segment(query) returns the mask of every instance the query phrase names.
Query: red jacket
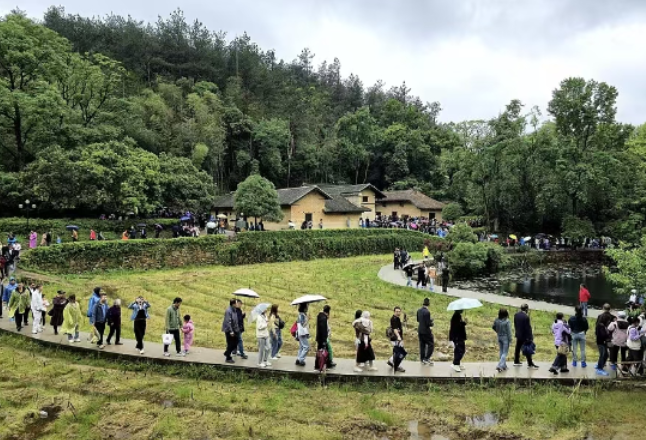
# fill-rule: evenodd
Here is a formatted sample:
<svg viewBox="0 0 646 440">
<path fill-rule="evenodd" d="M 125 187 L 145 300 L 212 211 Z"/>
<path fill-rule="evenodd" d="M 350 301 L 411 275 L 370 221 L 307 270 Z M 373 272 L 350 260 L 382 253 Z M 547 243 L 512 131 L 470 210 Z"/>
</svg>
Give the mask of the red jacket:
<svg viewBox="0 0 646 440">
<path fill-rule="evenodd" d="M 588 302 L 591 296 L 590 293 L 587 288 L 583 287 L 581 287 L 579 293 L 579 301 L 582 302 Z"/>
</svg>

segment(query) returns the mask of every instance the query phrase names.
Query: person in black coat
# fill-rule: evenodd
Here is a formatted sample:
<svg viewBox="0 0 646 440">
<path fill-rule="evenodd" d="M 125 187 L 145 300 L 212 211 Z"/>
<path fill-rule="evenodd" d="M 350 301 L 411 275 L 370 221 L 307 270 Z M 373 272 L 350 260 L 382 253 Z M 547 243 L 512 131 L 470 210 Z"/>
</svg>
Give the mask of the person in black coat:
<svg viewBox="0 0 646 440">
<path fill-rule="evenodd" d="M 239 333 L 237 333 L 238 339 L 237 351 L 237 355 L 243 359 L 247 359 L 248 357 L 244 352 L 244 348 L 242 334 L 245 331 L 244 326 L 244 320 L 246 316 L 242 309 L 243 302 L 237 298 L 236 302 L 236 306 L 237 320 L 239 329 Z"/>
<path fill-rule="evenodd" d="M 460 372 L 465 367 L 460 367 L 460 363 L 466 351 L 465 342 L 467 338 L 466 329 L 467 321 L 462 316 L 462 310 L 456 310 L 453 315 L 450 322 L 449 339 L 454 345 L 454 351 L 453 368 L 456 372 Z"/>
<path fill-rule="evenodd" d="M 327 366 L 328 369 L 336 367 L 336 364 L 332 360 L 332 348 L 329 342 L 330 329 L 329 326 L 328 321 L 330 314 L 331 308 L 329 305 L 325 305 L 322 311 L 317 315 L 316 334 L 317 350 L 324 349 L 328 351 Z"/>
<path fill-rule="evenodd" d="M 120 342 L 121 330 L 121 303 L 120 299 L 115 299 L 112 307 L 108 309 L 107 318 L 107 323 L 110 329 L 107 339 L 107 344 L 110 345 L 112 337 L 115 336 L 115 345 L 124 345 Z"/>
<path fill-rule="evenodd" d="M 529 307 L 526 303 L 521 305 L 521 310 L 515 314 L 514 321 L 516 344 L 514 354 L 514 366 L 522 366 L 520 359 L 520 354 L 523 344 L 533 342 L 533 333 L 529 313 Z M 528 367 L 534 369 L 539 368 L 533 362 L 531 355 L 526 355 Z"/>
</svg>

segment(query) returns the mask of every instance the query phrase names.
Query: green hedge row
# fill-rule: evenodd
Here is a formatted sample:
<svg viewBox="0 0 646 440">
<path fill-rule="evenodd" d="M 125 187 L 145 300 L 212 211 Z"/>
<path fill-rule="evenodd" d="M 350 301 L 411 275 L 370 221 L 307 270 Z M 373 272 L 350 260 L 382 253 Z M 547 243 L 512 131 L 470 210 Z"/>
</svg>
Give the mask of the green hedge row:
<svg viewBox="0 0 646 440">
<path fill-rule="evenodd" d="M 237 235 L 237 241 L 241 242 L 248 241 L 270 241 L 288 239 L 305 239 L 316 238 L 339 237 L 369 237 L 388 236 L 394 234 L 402 237 L 409 236 L 418 238 L 427 239 L 432 242 L 440 242 L 445 241 L 438 237 L 411 230 L 399 229 L 373 228 L 360 228 L 358 229 L 323 229 L 301 230 L 268 231 L 260 232 L 244 232 Z"/>
<path fill-rule="evenodd" d="M 98 232 L 111 232 L 117 234 L 121 234 L 124 230 L 141 223 L 146 223 L 151 233 L 155 224 L 160 223 L 165 229 L 169 229 L 174 225 L 178 224 L 178 219 L 149 219 L 145 220 L 137 219 L 133 219 L 120 221 L 116 220 L 82 219 L 41 219 L 37 218 L 31 219 L 12 217 L 14 218 L 0 218 L 0 234 L 14 233 L 15 235 L 27 236 L 33 229 L 40 234 L 51 230 L 55 240 L 56 235 L 64 236 L 69 234 L 65 227 L 69 225 L 75 225 L 80 228 L 79 235 L 89 235 L 90 228 Z"/>
<path fill-rule="evenodd" d="M 379 234 L 375 236 L 360 236 L 342 235 L 317 238 L 315 234 L 307 234 L 307 237 L 289 236 L 274 240 L 243 240 L 236 242 L 228 242 L 224 236 L 214 235 L 197 239 L 185 238 L 170 240 L 147 240 L 77 243 L 36 249 L 26 254 L 22 260 L 22 267 L 55 273 L 77 273 L 97 270 L 128 269 L 149 269 L 181 267 L 191 265 L 209 265 L 213 264 L 234 265 L 345 257 L 363 255 L 391 253 L 395 247 L 404 247 L 417 250 L 421 249 L 425 236 L 421 234 L 413 234 L 392 231 L 388 234 Z"/>
</svg>

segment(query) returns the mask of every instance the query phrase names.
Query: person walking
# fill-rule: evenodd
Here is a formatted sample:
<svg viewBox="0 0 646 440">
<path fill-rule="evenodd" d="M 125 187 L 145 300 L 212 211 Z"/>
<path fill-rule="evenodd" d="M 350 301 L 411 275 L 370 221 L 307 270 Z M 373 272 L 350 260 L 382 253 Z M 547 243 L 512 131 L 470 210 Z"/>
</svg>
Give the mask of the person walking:
<svg viewBox="0 0 646 440">
<path fill-rule="evenodd" d="M 583 308 L 580 306 L 575 306 L 575 314 L 569 318 L 568 325 L 571 331 L 572 341 L 572 349 L 573 357 L 572 366 L 577 367 L 578 363 L 578 359 L 577 355 L 580 351 L 581 368 L 587 368 L 586 357 L 586 334 L 589 328 L 588 320 L 583 314 Z"/>
<path fill-rule="evenodd" d="M 107 315 L 107 323 L 109 327 L 109 333 L 107 339 L 107 345 L 111 345 L 111 340 L 114 335 L 115 339 L 115 345 L 124 345 L 120 342 L 121 330 L 121 299 L 114 299 L 113 306 L 109 308 Z"/>
<path fill-rule="evenodd" d="M 372 344 L 371 335 L 373 331 L 373 324 L 370 318 L 370 313 L 367 311 L 363 311 L 360 318 L 356 319 L 353 323 L 356 338 L 355 343 L 357 350 L 356 365 L 354 369 L 355 372 L 363 372 L 363 366 L 368 366 L 367 371 L 377 371 L 378 369 L 374 365 L 375 356 Z"/>
<path fill-rule="evenodd" d="M 601 319 L 601 314 L 596 322 L 595 331 L 596 341 L 599 353 L 598 361 L 596 367 L 596 374 L 603 376 L 607 376 L 609 375 L 604 369 L 609 356 L 608 351 L 608 345 L 611 341 L 611 337 L 604 319 Z"/>
<path fill-rule="evenodd" d="M 269 361 L 269 355 L 270 349 L 268 324 L 268 320 L 266 314 L 266 310 L 264 310 L 256 317 L 256 335 L 258 346 L 258 366 L 261 368 L 265 368 L 272 365 Z"/>
<path fill-rule="evenodd" d="M 405 264 L 404 268 L 403 269 L 407 279 L 407 283 L 406 286 L 408 287 L 412 287 L 412 278 L 414 270 L 414 268 L 413 264 Z"/>
<path fill-rule="evenodd" d="M 296 365 L 301 366 L 306 366 L 305 359 L 310 349 L 309 340 L 310 335 L 309 328 L 309 316 L 307 315 L 308 309 L 308 304 L 300 304 L 298 309 L 297 326 L 297 331 L 296 333 L 299 344 L 299 348 L 296 360 Z"/>
<path fill-rule="evenodd" d="M 177 356 L 184 356 L 181 349 L 180 329 L 182 326 L 182 322 L 180 318 L 179 309 L 183 300 L 177 296 L 173 301 L 172 305 L 167 308 L 165 316 L 165 324 L 166 334 L 171 334 L 174 340 Z M 168 351 L 169 344 L 164 344 L 164 356 L 169 358 L 170 354 Z"/>
<path fill-rule="evenodd" d="M 442 292 L 446 293 L 448 288 L 448 285 L 450 277 L 450 269 L 447 262 L 446 263 L 446 259 L 443 259 L 442 265 L 443 264 L 441 276 L 442 282 Z"/>
<path fill-rule="evenodd" d="M 8 302 L 9 316 L 13 316 L 17 331 L 21 331 L 23 324 L 23 317 L 27 312 L 29 302 L 30 304 L 29 292 L 22 283 L 19 283 L 17 288 L 13 290 L 10 298 Z"/>
<path fill-rule="evenodd" d="M 89 322 L 92 327 L 91 343 L 98 341 L 98 337 L 95 331 L 93 318 L 92 316 L 94 309 L 96 305 L 100 300 L 101 296 L 101 287 L 95 287 L 91 296 L 88 302 L 88 306 L 87 310 L 86 315 L 89 319 Z"/>
<path fill-rule="evenodd" d="M 244 351 L 244 347 L 242 335 L 245 332 L 244 321 L 246 317 L 246 313 L 242 311 L 243 303 L 241 299 L 237 299 L 236 304 L 236 310 L 238 322 L 237 345 L 237 355 L 243 359 L 247 359 L 248 357 Z"/>
<path fill-rule="evenodd" d="M 496 331 L 499 349 L 499 362 L 496 368 L 497 372 L 501 372 L 507 370 L 507 366 L 506 361 L 512 340 L 512 328 L 508 312 L 505 308 L 501 308 L 498 313 L 498 318 L 493 322 L 492 329 Z"/>
<path fill-rule="evenodd" d="M 580 284 L 579 296 L 580 306 L 582 310 L 583 316 L 587 318 L 588 314 L 588 303 L 590 299 L 591 295 L 585 284 Z"/>
<path fill-rule="evenodd" d="M 237 335 L 239 331 L 238 318 L 236 307 L 237 299 L 230 299 L 230 305 L 225 311 L 223 320 L 222 329 L 223 333 L 225 333 L 226 343 L 226 348 L 224 354 L 226 363 L 235 363 L 232 357 L 232 355 L 235 351 L 238 344 L 238 337 Z"/>
<path fill-rule="evenodd" d="M 328 353 L 326 368 L 330 369 L 334 368 L 336 365 L 333 361 L 333 353 L 330 338 L 331 330 L 329 324 L 329 320 L 331 309 L 330 305 L 325 305 L 322 311 L 317 316 L 316 336 L 317 350 L 325 349 Z M 314 366 L 316 368 L 321 369 L 321 366 Z"/>
<path fill-rule="evenodd" d="M 32 325 L 32 334 L 40 333 L 43 331 L 42 322 L 42 316 L 44 308 L 42 293 L 42 286 L 35 286 L 33 290 L 31 290 L 31 307 L 33 320 Z"/>
<path fill-rule="evenodd" d="M 10 299 L 13 292 L 18 286 L 18 285 L 14 276 L 10 277 L 9 282 L 2 290 L 2 300 L 3 306 L 8 308 L 8 304 Z M 13 315 L 10 315 L 10 318 L 13 318 Z"/>
<path fill-rule="evenodd" d="M 52 301 L 53 305 L 51 310 L 49 311 L 50 321 L 50 325 L 53 327 L 55 335 L 58 335 L 58 327 L 62 326 L 64 318 L 63 316 L 64 310 L 69 300 L 65 297 L 66 293 L 65 291 L 59 290 L 55 296 Z"/>
<path fill-rule="evenodd" d="M 564 373 L 568 373 L 569 371 L 567 367 L 567 353 L 569 350 L 571 336 L 571 331 L 568 325 L 564 321 L 564 316 L 561 312 L 557 313 L 555 321 L 551 327 L 554 338 L 554 342 L 557 352 L 554 362 L 549 370 L 552 374 L 557 375 L 559 372 Z"/>
<path fill-rule="evenodd" d="M 283 343 L 282 336 L 282 331 L 286 323 L 280 318 L 278 311 L 278 304 L 273 304 L 270 311 L 269 320 L 269 328 L 271 347 L 271 360 L 277 360 L 281 357 L 280 352 Z"/>
<path fill-rule="evenodd" d="M 29 238 L 29 248 L 32 249 L 36 248 L 37 246 L 37 234 L 36 232 L 32 230 L 30 233 Z"/>
<path fill-rule="evenodd" d="M 182 327 L 183 339 L 183 351 L 185 355 L 189 354 L 191 346 L 192 346 L 194 338 L 194 331 L 195 329 L 193 321 L 191 319 L 190 315 L 184 315 L 184 323 Z"/>
<path fill-rule="evenodd" d="M 644 334 L 644 328 L 640 330 L 639 325 L 640 321 L 638 317 L 631 316 L 628 319 L 629 326 L 628 331 L 627 346 L 629 350 L 629 362 L 639 362 L 630 366 L 631 373 L 640 375 L 643 374 L 643 351 L 641 343 L 641 338 Z"/>
<path fill-rule="evenodd" d="M 427 273 L 425 265 L 421 262 L 417 267 L 417 281 L 416 288 L 420 288 L 420 283 L 422 287 L 422 289 L 425 289 L 427 282 Z"/>
<path fill-rule="evenodd" d="M 404 347 L 404 337 L 403 328 L 401 320 L 401 308 L 397 306 L 393 310 L 393 315 L 390 320 L 390 326 L 394 339 L 391 338 L 391 344 L 393 347 L 399 346 Z M 394 368 L 394 359 L 392 355 L 387 362 L 389 367 Z M 395 370 L 398 372 L 405 372 L 405 369 L 400 366 Z"/>
<path fill-rule="evenodd" d="M 437 275 L 435 266 L 431 266 L 427 268 L 427 279 L 429 286 L 429 290 L 434 293 L 434 289 L 435 281 Z"/>
<path fill-rule="evenodd" d="M 465 342 L 467 338 L 466 331 L 467 319 L 462 317 L 463 310 L 456 310 L 453 315 L 450 322 L 449 339 L 454 345 L 454 350 L 453 367 L 454 371 L 459 372 L 463 371 L 466 367 L 459 365 L 466 351 Z"/>
<path fill-rule="evenodd" d="M 522 304 L 520 311 L 514 315 L 514 322 L 516 343 L 514 353 L 514 366 L 522 366 L 520 359 L 520 355 L 523 345 L 528 344 L 533 344 L 533 332 L 529 312 L 529 306 L 526 304 Z M 538 366 L 534 364 L 531 354 L 524 353 L 527 360 L 527 366 L 531 369 L 538 369 Z"/>
<path fill-rule="evenodd" d="M 617 370 L 617 366 L 619 354 L 621 355 L 621 361 L 624 362 L 627 360 L 628 347 L 627 346 L 629 324 L 626 318 L 626 311 L 619 311 L 617 315 L 617 319 L 608 326 L 608 330 L 611 334 L 611 344 L 609 357 L 612 370 Z"/>
<path fill-rule="evenodd" d="M 92 322 L 95 330 L 98 335 L 98 348 L 101 349 L 106 348 L 103 344 L 103 339 L 106 325 L 107 321 L 108 308 L 107 301 L 107 297 L 105 293 L 101 293 L 99 301 L 94 307 L 92 314 Z"/>
<path fill-rule="evenodd" d="M 61 330 L 62 333 L 68 335 L 68 343 L 81 342 L 79 332 L 81 317 L 81 312 L 79 304 L 76 300 L 75 294 L 70 294 L 68 300 L 63 311 L 63 320 Z"/>
<path fill-rule="evenodd" d="M 430 299 L 426 297 L 423 302 L 423 306 L 417 311 L 418 335 L 420 350 L 420 361 L 425 365 L 433 365 L 432 357 L 434 352 L 434 338 L 432 330 L 434 323 L 429 311 Z"/>
<path fill-rule="evenodd" d="M 143 296 L 138 296 L 127 308 L 133 311 L 129 320 L 133 321 L 134 333 L 136 340 L 136 350 L 137 348 L 142 356 L 145 353 L 143 340 L 146 332 L 147 321 L 150 317 L 149 314 L 150 304 L 145 300 Z"/>
</svg>

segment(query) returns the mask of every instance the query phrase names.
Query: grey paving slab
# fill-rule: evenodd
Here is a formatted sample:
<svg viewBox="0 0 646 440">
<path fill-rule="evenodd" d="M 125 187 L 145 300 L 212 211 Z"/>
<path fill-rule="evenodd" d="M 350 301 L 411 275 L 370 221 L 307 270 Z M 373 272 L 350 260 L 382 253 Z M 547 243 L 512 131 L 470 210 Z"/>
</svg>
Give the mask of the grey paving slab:
<svg viewBox="0 0 646 440">
<path fill-rule="evenodd" d="M 459 298 L 472 298 L 477 299 L 483 302 L 507 306 L 511 308 L 518 308 L 526 302 L 531 310 L 536 310 L 556 313 L 561 312 L 567 315 L 574 315 L 574 307 L 570 306 L 508 296 L 496 294 L 472 291 L 453 288 L 448 288 L 446 293 L 441 292 L 441 288 L 435 287 L 436 294 Z M 401 270 L 395 270 L 392 265 L 388 265 L 381 268 L 378 274 L 379 278 L 389 283 L 405 287 L 407 282 L 405 275 Z M 588 317 L 596 318 L 602 311 L 594 309 L 588 309 Z M 411 289 L 415 289 L 415 287 L 407 287 Z"/>
<path fill-rule="evenodd" d="M 67 349 L 89 353 L 99 353 L 108 357 L 117 357 L 135 361 L 151 361 L 184 364 L 195 364 L 210 365 L 225 369 L 245 370 L 255 372 L 304 376 L 311 376 L 313 380 L 319 374 L 314 369 L 313 352 L 308 356 L 306 367 L 295 366 L 295 356 L 284 356 L 265 369 L 257 366 L 257 353 L 248 353 L 249 357 L 246 361 L 236 357 L 236 364 L 225 364 L 222 350 L 194 347 L 186 357 L 176 357 L 174 353 L 168 358 L 163 357 L 163 344 L 145 341 L 145 354 L 141 356 L 135 348 L 135 340 L 123 339 L 121 346 L 111 345 L 102 350 L 89 342 L 87 333 L 81 333 L 81 342 L 69 344 L 65 335 L 54 335 L 51 327 L 46 327 L 43 333 L 31 334 L 31 325 L 18 333 L 14 325 L 6 316 L 0 320 L 0 331 L 15 334 L 38 341 L 44 344 L 58 346 L 63 349 Z M 336 358 L 337 367 L 326 374 L 329 379 L 354 378 L 373 380 L 382 380 L 395 377 L 401 380 L 418 381 L 463 381 L 493 378 L 500 382 L 549 381 L 556 380 L 569 383 L 581 381 L 585 382 L 615 378 L 616 374 L 612 373 L 607 377 L 596 375 L 593 368 L 571 368 L 569 373 L 554 376 L 548 372 L 549 363 L 539 363 L 539 370 L 531 370 L 525 367 L 514 367 L 509 364 L 509 370 L 501 373 L 495 372 L 496 363 L 463 363 L 465 370 L 459 373 L 453 370 L 450 362 L 437 362 L 432 366 L 424 366 L 420 362 L 404 361 L 402 366 L 406 369 L 406 373 L 395 373 L 386 363 L 386 359 L 378 359 L 375 363 L 377 371 L 354 372 L 355 360 Z"/>
</svg>

